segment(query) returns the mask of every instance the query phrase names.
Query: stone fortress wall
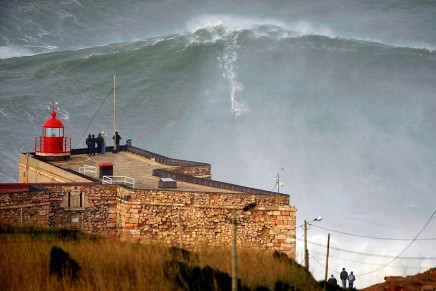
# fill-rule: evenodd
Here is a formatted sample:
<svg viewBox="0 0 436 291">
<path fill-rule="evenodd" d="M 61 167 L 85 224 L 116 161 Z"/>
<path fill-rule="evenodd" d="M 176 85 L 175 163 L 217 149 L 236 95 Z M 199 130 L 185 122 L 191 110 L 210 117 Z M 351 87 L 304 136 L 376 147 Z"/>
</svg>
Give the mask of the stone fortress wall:
<svg viewBox="0 0 436 291">
<path fill-rule="evenodd" d="M 16 224 L 33 224 L 54 227 L 64 227 L 135 242 L 161 243 L 193 249 L 206 246 L 231 246 L 232 232 L 231 214 L 237 210 L 237 222 L 238 226 L 237 239 L 239 247 L 261 250 L 271 252 L 275 250 L 288 254 L 291 258 L 295 258 L 295 244 L 296 208 L 289 204 L 289 195 L 275 195 L 232 193 L 214 193 L 160 189 L 147 189 L 143 190 L 127 188 L 117 185 L 104 185 L 93 183 L 69 183 L 55 184 L 31 184 L 27 191 L 14 190 L 7 193 L 0 193 L 0 220 Z M 254 210 L 244 212 L 241 208 L 250 203 L 258 204 Z"/>
<path fill-rule="evenodd" d="M 64 227 L 135 242 L 163 243 L 193 249 L 204 246 L 217 246 L 230 247 L 232 243 L 232 213 L 236 211 L 238 228 L 237 235 L 238 246 L 271 252 L 278 250 L 295 259 L 296 208 L 289 204 L 289 195 L 282 194 L 211 180 L 211 164 L 173 159 L 138 148 L 128 146 L 127 151 L 157 162 L 175 167 L 153 170 L 153 176 L 172 179 L 226 190 L 226 192 L 185 191 L 180 189 L 169 189 L 157 188 L 139 189 L 116 185 L 101 184 L 101 181 L 53 165 L 37 158 L 31 153 L 19 155 L 19 184 L 10 185 L 0 184 L 0 190 L 9 188 L 9 191 L 0 191 L 0 220 L 16 224 L 34 224 L 52 227 Z M 250 211 L 241 210 L 249 203 L 257 203 L 255 209 Z M 72 154 L 86 154 L 86 149 L 72 150 Z"/>
</svg>

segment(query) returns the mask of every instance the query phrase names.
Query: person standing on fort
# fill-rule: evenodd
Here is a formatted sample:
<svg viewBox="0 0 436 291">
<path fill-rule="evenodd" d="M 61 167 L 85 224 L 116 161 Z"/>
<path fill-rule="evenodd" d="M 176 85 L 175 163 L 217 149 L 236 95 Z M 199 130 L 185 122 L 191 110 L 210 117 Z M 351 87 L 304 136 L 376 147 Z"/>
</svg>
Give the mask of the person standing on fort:
<svg viewBox="0 0 436 291">
<path fill-rule="evenodd" d="M 93 156 L 95 156 L 96 146 L 96 142 L 97 142 L 94 134 L 92 134 L 91 141 L 91 152 Z"/>
<path fill-rule="evenodd" d="M 122 139 L 120 135 L 119 136 L 118 131 L 115 131 L 115 135 L 113 136 L 114 142 L 115 140 L 116 150 L 119 150 L 120 140 Z"/>
<path fill-rule="evenodd" d="M 92 153 L 91 150 L 92 150 L 91 146 L 92 140 L 91 134 L 89 134 L 86 140 L 87 150 L 87 154 L 89 157 Z"/>
<path fill-rule="evenodd" d="M 103 132 L 102 130 L 101 135 L 103 139 L 102 150 L 102 152 L 100 153 L 105 154 L 106 148 L 106 139 L 107 135 L 104 130 Z"/>
<path fill-rule="evenodd" d="M 351 271 L 348 277 L 349 287 L 351 289 L 353 289 L 353 287 L 355 279 L 356 279 L 354 273 L 353 275 L 353 271 Z"/>
<path fill-rule="evenodd" d="M 340 274 L 340 278 L 342 282 L 342 286 L 345 290 L 346 286 L 346 283 L 348 279 L 348 274 L 345 269 L 346 268 L 343 268 L 341 273 Z"/>
<path fill-rule="evenodd" d="M 101 133 L 99 133 L 96 139 L 97 145 L 97 153 L 100 155 L 102 153 L 102 149 L 104 141 L 102 136 Z"/>
</svg>

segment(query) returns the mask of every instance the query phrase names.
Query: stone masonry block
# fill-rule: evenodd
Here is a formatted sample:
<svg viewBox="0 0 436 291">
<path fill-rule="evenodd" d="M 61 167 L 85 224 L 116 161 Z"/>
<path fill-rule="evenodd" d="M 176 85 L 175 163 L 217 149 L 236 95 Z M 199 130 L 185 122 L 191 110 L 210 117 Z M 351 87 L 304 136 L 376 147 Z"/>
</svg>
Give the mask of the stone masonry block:
<svg viewBox="0 0 436 291">
<path fill-rule="evenodd" d="M 194 248 L 210 241 L 211 245 L 220 245 L 231 246 L 231 224 L 229 220 L 229 215 L 235 207 L 239 207 L 251 202 L 255 202 L 259 205 L 253 212 L 241 214 L 238 218 L 239 227 L 238 231 L 239 241 L 247 247 L 266 251 L 283 250 L 290 256 L 295 257 L 295 221 L 296 211 L 295 207 L 283 204 L 284 200 L 273 195 L 269 196 L 238 193 L 217 193 L 182 191 L 177 190 L 167 191 L 152 189 L 132 190 L 128 193 L 122 187 L 95 186 L 76 188 L 84 192 L 92 204 L 81 213 L 86 230 L 105 235 L 111 234 L 121 240 L 131 240 L 152 241 L 177 245 L 180 239 L 179 225 L 181 225 L 183 243 Z M 46 208 L 39 207 L 38 217 L 24 216 L 33 221 L 37 220 L 42 224 L 61 225 L 65 217 L 70 217 L 71 213 L 67 211 L 60 205 L 70 186 L 51 186 L 50 190 L 52 194 L 47 198 L 35 196 L 35 200 L 51 206 Z M 20 206 L 29 205 L 29 198 L 21 194 L 14 197 L 7 195 L 0 197 L 0 207 L 8 207 L 8 212 L 4 211 L 3 216 L 8 219 L 17 221 L 20 217 Z M 120 199 L 125 193 L 130 195 L 129 202 Z"/>
</svg>

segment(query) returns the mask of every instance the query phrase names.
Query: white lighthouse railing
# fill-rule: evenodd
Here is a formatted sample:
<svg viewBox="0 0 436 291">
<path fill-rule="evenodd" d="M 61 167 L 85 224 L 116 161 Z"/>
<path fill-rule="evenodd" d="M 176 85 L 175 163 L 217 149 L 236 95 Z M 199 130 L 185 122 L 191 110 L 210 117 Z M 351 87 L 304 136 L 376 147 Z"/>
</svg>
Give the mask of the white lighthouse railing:
<svg viewBox="0 0 436 291">
<path fill-rule="evenodd" d="M 88 165 L 84 165 L 84 166 L 79 167 L 79 173 L 83 173 L 81 174 L 87 175 L 87 173 L 93 173 L 93 176 L 96 177 L 97 175 L 97 167 Z"/>
<path fill-rule="evenodd" d="M 130 185 L 131 189 L 135 187 L 135 180 L 136 179 L 125 176 L 103 176 L 102 179 L 102 183 L 105 184 L 117 184 Z"/>
</svg>

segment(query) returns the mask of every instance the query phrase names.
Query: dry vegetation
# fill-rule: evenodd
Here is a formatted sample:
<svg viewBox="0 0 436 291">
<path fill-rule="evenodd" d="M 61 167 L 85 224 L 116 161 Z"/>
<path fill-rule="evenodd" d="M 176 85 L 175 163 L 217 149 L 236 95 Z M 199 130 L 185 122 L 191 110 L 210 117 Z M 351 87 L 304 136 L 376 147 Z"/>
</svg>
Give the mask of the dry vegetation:
<svg viewBox="0 0 436 291">
<path fill-rule="evenodd" d="M 167 246 L 138 244 L 117 241 L 75 232 L 31 228 L 33 227 L 15 228 L 0 223 L 0 290 L 156 290 L 200 290 L 190 287 L 188 283 L 176 284 L 175 277 L 181 278 L 179 266 L 188 266 L 199 270 L 208 266 L 219 272 L 231 274 L 231 249 L 217 248 L 206 248 L 190 253 L 190 259 L 184 258 L 180 249 L 175 251 Z M 295 290 L 323 290 L 317 282 L 300 266 L 287 259 L 279 259 L 270 254 L 262 253 L 246 250 L 240 250 L 238 256 L 238 274 L 244 290 L 274 290 L 276 281 L 283 281 L 295 286 Z M 82 267 L 79 279 L 73 282 L 67 279 L 58 280 L 56 276 L 50 276 L 50 251 L 53 246 L 58 246 L 68 253 Z M 220 290 L 216 287 L 211 290 Z"/>
</svg>

